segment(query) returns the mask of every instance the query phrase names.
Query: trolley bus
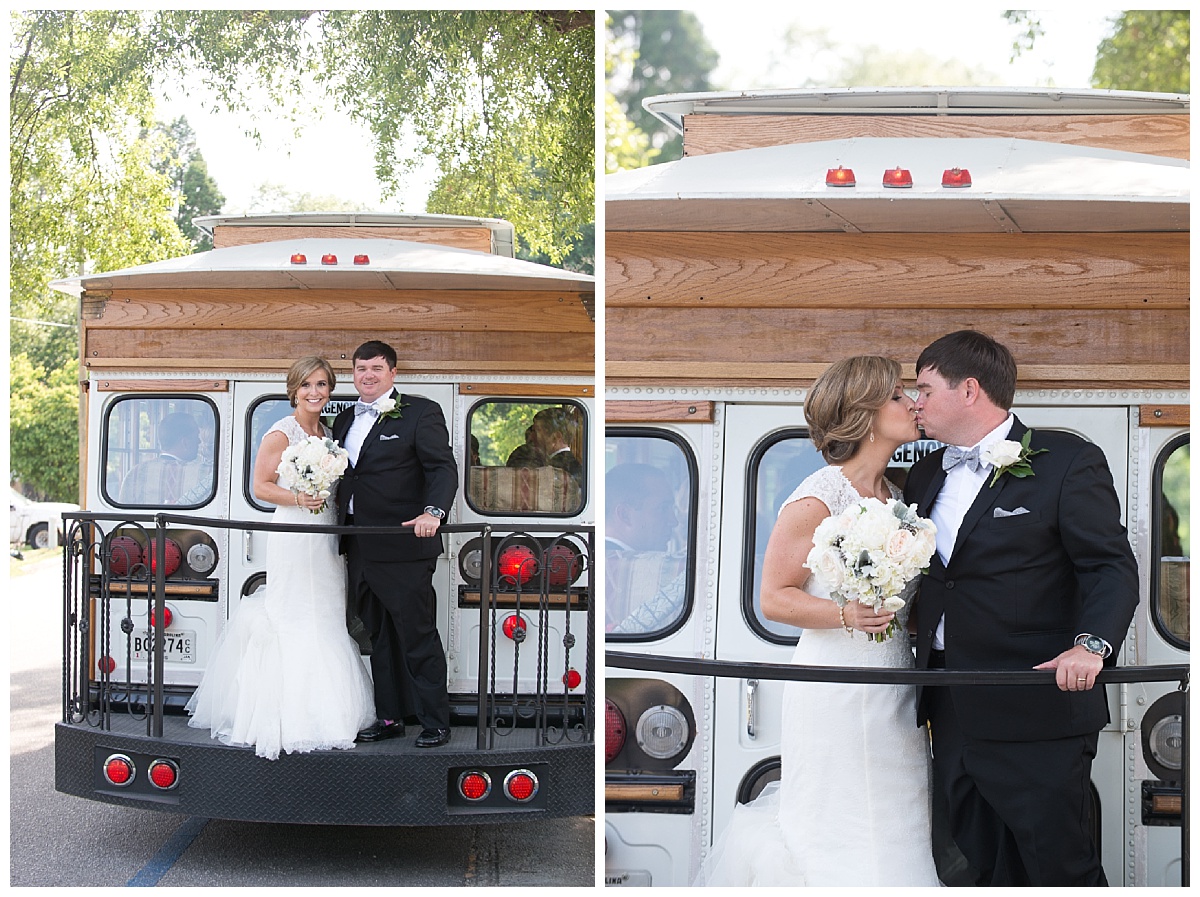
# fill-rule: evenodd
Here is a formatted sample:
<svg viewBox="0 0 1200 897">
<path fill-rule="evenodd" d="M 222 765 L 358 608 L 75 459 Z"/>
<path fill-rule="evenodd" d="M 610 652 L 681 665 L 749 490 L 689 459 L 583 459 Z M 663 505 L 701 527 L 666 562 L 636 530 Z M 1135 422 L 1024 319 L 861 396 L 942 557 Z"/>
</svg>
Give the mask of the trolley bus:
<svg viewBox="0 0 1200 897">
<path fill-rule="evenodd" d="M 200 219 L 216 247 L 210 252 L 57 282 L 53 286 L 79 296 L 81 323 L 81 512 L 70 514 L 64 555 L 63 710 L 55 732 L 55 785 L 60 792 L 116 804 L 217 818 L 294 822 L 395 825 L 474 823 L 593 813 L 595 775 L 592 569 L 595 493 L 588 439 L 595 426 L 593 277 L 513 259 L 513 230 L 506 221 L 452 216 L 312 213 Z M 460 474 L 458 493 L 443 530 L 447 549 L 437 564 L 438 625 L 447 654 L 452 730 L 450 745 L 422 752 L 405 738 L 264 760 L 188 727 L 183 707 L 205 672 L 216 639 L 240 600 L 263 584 L 273 509 L 252 495 L 251 475 L 260 440 L 270 426 L 289 412 L 285 374 L 294 358 L 317 353 L 329 359 L 338 378 L 327 419 L 355 400 L 350 375 L 353 348 L 370 338 L 387 341 L 399 351 L 397 390 L 430 398 L 444 411 Z M 578 475 L 546 465 L 544 457 L 520 468 L 506 464 L 538 414 L 550 412 L 583 468 Z M 130 487 L 140 467 L 168 450 L 182 461 L 171 492 Z M 170 442 L 179 425 L 194 437 L 182 455 Z M 350 631 L 369 654 L 360 620 L 349 618 Z"/>
<path fill-rule="evenodd" d="M 1013 349 L 1020 370 L 1015 410 L 1027 425 L 1071 430 L 1104 449 L 1141 574 L 1140 605 L 1119 656 L 1125 679 L 1106 685 L 1111 712 L 1093 769 L 1093 828 L 1111 884 L 1187 885 L 1186 719 L 1189 648 L 1189 97 L 1087 90 L 897 89 L 761 90 L 646 99 L 645 107 L 684 135 L 682 160 L 614 175 L 606 181 L 605 470 L 610 513 L 629 465 L 655 468 L 663 485 L 639 510 L 656 521 L 662 537 L 605 565 L 606 694 L 606 882 L 610 885 L 688 885 L 734 809 L 779 776 L 781 673 L 802 633 L 763 618 L 758 599 L 763 553 L 776 512 L 795 485 L 824 462 L 806 437 L 803 412 L 806 389 L 829 363 L 854 353 L 885 354 L 901 360 L 910 387 L 919 350 L 943 333 L 970 328 L 990 333 Z M 924 440 L 902 446 L 894 458 L 894 480 L 938 444 Z M 943 881 L 955 885 L 959 861 L 940 839 L 936 855 Z"/>
</svg>

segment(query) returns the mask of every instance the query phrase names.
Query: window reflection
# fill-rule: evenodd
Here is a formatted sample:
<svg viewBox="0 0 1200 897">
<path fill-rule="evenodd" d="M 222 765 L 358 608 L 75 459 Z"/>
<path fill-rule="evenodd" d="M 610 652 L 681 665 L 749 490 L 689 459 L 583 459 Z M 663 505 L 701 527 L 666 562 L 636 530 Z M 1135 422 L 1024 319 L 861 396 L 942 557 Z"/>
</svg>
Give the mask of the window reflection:
<svg viewBox="0 0 1200 897">
<path fill-rule="evenodd" d="M 106 418 L 102 489 L 107 500 L 115 506 L 156 508 L 161 507 L 194 508 L 208 503 L 215 494 L 216 412 L 207 400 L 195 398 L 134 396 L 118 399 L 109 407 Z"/>
</svg>

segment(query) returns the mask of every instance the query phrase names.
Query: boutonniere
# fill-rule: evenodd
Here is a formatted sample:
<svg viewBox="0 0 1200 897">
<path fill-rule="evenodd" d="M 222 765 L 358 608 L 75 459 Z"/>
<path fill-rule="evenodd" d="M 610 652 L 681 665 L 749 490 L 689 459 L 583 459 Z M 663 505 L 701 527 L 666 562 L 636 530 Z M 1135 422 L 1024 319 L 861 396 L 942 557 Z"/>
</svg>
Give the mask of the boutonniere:
<svg viewBox="0 0 1200 897">
<path fill-rule="evenodd" d="M 995 471 L 989 486 L 994 486 L 1001 475 L 1007 473 L 1020 478 L 1034 475 L 1030 461 L 1033 456 L 1048 451 L 1047 449 L 1030 450 L 1031 430 L 1027 430 L 1020 442 L 1009 440 L 1002 440 L 985 449 L 980 456 L 980 460 L 991 465 Z"/>
<path fill-rule="evenodd" d="M 402 418 L 402 408 L 407 406 L 408 403 L 399 403 L 393 398 L 389 397 L 378 402 L 377 407 L 381 418 L 398 419 Z"/>
</svg>

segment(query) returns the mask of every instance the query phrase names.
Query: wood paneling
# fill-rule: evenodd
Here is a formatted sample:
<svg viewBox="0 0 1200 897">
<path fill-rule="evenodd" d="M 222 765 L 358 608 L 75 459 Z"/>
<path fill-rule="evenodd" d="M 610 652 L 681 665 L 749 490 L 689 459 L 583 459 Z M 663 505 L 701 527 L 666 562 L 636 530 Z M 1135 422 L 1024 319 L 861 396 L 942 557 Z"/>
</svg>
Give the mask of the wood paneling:
<svg viewBox="0 0 1200 897">
<path fill-rule="evenodd" d="M 990 235 L 903 234 L 869 235 L 834 234 L 609 232 L 606 236 L 606 307 L 788 307 L 891 308 L 911 304 L 933 309 L 948 308 L 1026 309 L 1070 307 L 1085 309 L 1187 309 L 1189 305 L 1189 234 Z"/>
<path fill-rule="evenodd" d="M 591 385 L 572 385 L 537 383 L 459 383 L 459 393 L 465 395 L 514 396 L 522 397 L 569 396 L 587 397 L 596 395 L 595 387 Z"/>
<path fill-rule="evenodd" d="M 605 418 L 608 423 L 637 422 L 680 423 L 712 423 L 715 416 L 715 403 L 710 401 L 692 402 L 666 401 L 633 401 L 609 400 L 605 403 Z"/>
<path fill-rule="evenodd" d="M 1144 405 L 1139 407 L 1139 425 L 1144 427 L 1165 426 L 1170 427 L 1190 425 L 1190 407 L 1186 405 Z"/>
<path fill-rule="evenodd" d="M 110 380 L 102 379 L 95 382 L 97 391 L 139 392 L 227 392 L 229 388 L 228 380 L 161 379 L 141 380 Z"/>
<path fill-rule="evenodd" d="M 491 231 L 487 228 L 421 227 L 321 225 L 295 225 L 279 226 L 263 225 L 259 226 L 217 226 L 214 232 L 214 248 L 221 248 L 275 241 L 316 238 L 391 239 L 435 244 L 484 252 L 491 252 Z"/>
<path fill-rule="evenodd" d="M 493 331 L 497 332 L 590 333 L 595 329 L 583 303 L 575 296 L 554 292 L 493 291 L 247 290 L 115 290 L 98 317 L 86 320 L 89 329 L 142 329 L 241 330 L 263 328 L 306 331 L 326 327 L 333 321 L 342 329 L 374 329 L 381 320 L 407 320 L 418 322 L 422 331 Z"/>
<path fill-rule="evenodd" d="M 684 143 L 687 156 L 767 146 L 858 137 L 991 137 L 1004 136 L 1182 158 L 1190 158 L 1189 114 L 1152 115 L 847 115 L 823 114 L 801 115 L 727 115 L 703 114 L 684 117 Z"/>
</svg>

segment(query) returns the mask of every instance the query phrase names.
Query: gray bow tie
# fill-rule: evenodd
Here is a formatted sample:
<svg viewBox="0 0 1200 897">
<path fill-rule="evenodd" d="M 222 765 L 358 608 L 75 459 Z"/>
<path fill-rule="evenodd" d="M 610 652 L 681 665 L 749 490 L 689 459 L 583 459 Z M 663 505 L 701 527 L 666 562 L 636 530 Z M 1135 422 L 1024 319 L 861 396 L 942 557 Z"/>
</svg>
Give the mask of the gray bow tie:
<svg viewBox="0 0 1200 897">
<path fill-rule="evenodd" d="M 973 472 L 977 472 L 985 465 L 980 459 L 980 453 L 978 445 L 967 451 L 954 446 L 950 446 L 944 451 L 942 462 L 943 470 L 948 472 L 960 464 L 964 464 Z"/>
<path fill-rule="evenodd" d="M 360 400 L 355 403 L 354 409 L 356 418 L 364 414 L 369 414 L 373 417 L 377 417 L 379 415 L 379 411 L 372 404 L 363 402 Z"/>
</svg>

